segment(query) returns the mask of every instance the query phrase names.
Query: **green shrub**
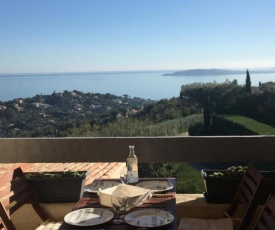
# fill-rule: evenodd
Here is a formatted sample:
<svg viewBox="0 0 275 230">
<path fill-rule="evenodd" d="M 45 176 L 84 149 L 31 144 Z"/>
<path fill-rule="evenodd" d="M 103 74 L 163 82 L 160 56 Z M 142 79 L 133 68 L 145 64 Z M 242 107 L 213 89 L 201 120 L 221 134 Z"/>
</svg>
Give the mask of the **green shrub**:
<svg viewBox="0 0 275 230">
<path fill-rule="evenodd" d="M 243 177 L 243 176 L 245 173 L 247 169 L 247 166 L 231 166 L 224 171 L 226 172 L 214 172 L 208 175 L 210 177 Z"/>
<path fill-rule="evenodd" d="M 86 172 L 82 171 L 83 172 L 77 171 L 72 171 L 68 170 L 70 171 L 58 172 L 32 172 L 26 173 L 24 174 L 27 179 L 40 178 L 75 178 L 82 177 L 84 176 Z"/>
<path fill-rule="evenodd" d="M 173 163 L 169 162 L 165 163 L 161 162 L 156 162 L 152 163 L 139 163 L 139 177 L 148 178 L 154 178 L 171 177 L 175 176 L 177 172 L 179 165 L 179 163 Z"/>
<path fill-rule="evenodd" d="M 197 193 L 201 193 L 205 191 L 203 179 L 200 172 L 193 168 L 189 166 L 185 163 L 181 163 L 178 169 L 176 176 L 176 192 L 179 193 L 185 193 L 190 194 Z"/>
</svg>

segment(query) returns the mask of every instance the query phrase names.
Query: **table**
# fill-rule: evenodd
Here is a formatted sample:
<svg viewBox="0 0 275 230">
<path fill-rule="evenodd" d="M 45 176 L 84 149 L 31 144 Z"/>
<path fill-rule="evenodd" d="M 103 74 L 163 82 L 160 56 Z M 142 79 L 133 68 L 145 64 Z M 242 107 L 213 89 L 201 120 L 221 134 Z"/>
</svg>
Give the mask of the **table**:
<svg viewBox="0 0 275 230">
<path fill-rule="evenodd" d="M 167 180 L 175 185 L 172 189 L 165 192 L 155 194 L 149 201 L 145 203 L 138 207 L 131 209 L 129 212 L 142 209 L 151 208 L 163 210 L 167 211 L 174 215 L 174 221 L 168 225 L 156 228 L 162 230 L 177 230 L 176 205 L 175 178 L 163 178 L 159 179 L 153 178 L 139 178 L 139 182 L 151 180 L 151 181 L 158 180 Z M 105 230 L 109 229 L 118 230 L 127 230 L 140 229 L 131 225 L 124 223 L 117 225 L 113 224 L 110 222 L 105 223 L 100 225 L 94 226 L 85 227 L 73 226 L 63 222 L 59 230 L 72 229 L 76 229 L 74 230 L 83 229 Z M 99 197 L 94 193 L 88 192 L 84 192 L 83 196 L 82 196 L 73 209 L 74 210 L 82 208 L 103 208 L 107 209 L 112 210 L 110 207 L 102 206 L 99 202 Z M 116 179 L 103 179 L 106 180 L 114 180 L 119 181 Z M 99 180 L 95 180 L 98 182 Z"/>
</svg>

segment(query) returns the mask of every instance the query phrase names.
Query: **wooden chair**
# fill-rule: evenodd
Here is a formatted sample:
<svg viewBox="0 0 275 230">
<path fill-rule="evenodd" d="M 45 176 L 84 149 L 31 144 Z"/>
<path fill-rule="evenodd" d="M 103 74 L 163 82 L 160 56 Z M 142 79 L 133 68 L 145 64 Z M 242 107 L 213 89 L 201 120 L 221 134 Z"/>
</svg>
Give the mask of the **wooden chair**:
<svg viewBox="0 0 275 230">
<path fill-rule="evenodd" d="M 43 222 L 40 228 L 38 229 L 50 229 L 46 227 L 48 224 L 52 226 L 53 222 L 49 221 L 49 218 L 42 208 L 39 204 L 35 197 L 35 195 L 30 185 L 26 179 L 20 167 L 16 169 L 5 174 L 0 177 L 0 184 L 1 188 L 0 193 L 0 229 L 11 230 L 16 230 L 16 228 L 11 220 L 10 216 L 21 207 L 25 204 L 31 204 L 34 209 Z M 58 229 L 61 223 L 56 223 L 56 227 L 52 227 L 51 229 Z"/>
<path fill-rule="evenodd" d="M 254 226 L 253 225 L 253 230 L 274 230 L 275 228 L 275 196 L 271 195 L 270 195 L 267 200 L 265 205 Z"/>
<path fill-rule="evenodd" d="M 197 218 L 181 218 L 179 224 L 178 230 L 203 229 L 205 230 L 210 229 L 223 229 L 221 230 L 230 229 L 247 230 L 250 224 L 258 205 L 259 200 L 261 193 L 261 188 L 263 181 L 263 177 L 259 171 L 253 166 L 249 166 L 245 174 L 242 179 L 241 183 L 231 204 L 224 214 L 224 218 L 218 219 L 205 220 Z M 242 218 L 237 218 L 240 220 L 236 222 L 236 218 L 232 218 L 240 205 L 242 205 L 244 209 L 244 214 Z M 209 228 L 205 227 L 209 225 Z"/>
</svg>

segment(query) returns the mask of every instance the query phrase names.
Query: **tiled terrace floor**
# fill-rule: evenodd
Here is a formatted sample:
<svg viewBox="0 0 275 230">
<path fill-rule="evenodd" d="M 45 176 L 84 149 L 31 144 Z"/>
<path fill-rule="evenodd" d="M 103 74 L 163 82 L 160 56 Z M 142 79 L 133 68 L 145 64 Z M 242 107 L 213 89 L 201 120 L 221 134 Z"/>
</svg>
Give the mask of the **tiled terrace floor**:
<svg viewBox="0 0 275 230">
<path fill-rule="evenodd" d="M 87 171 L 89 172 L 86 179 L 86 184 L 90 184 L 94 179 L 99 178 L 119 178 L 119 174 L 121 169 L 126 163 L 116 162 L 97 162 L 91 163 L 87 162 L 83 163 L 79 163 L 74 163 L 12 163 L 0 164 L 0 175 L 10 170 L 12 170 L 20 166 L 24 172 L 42 172 L 63 171 L 74 170 Z"/>
</svg>

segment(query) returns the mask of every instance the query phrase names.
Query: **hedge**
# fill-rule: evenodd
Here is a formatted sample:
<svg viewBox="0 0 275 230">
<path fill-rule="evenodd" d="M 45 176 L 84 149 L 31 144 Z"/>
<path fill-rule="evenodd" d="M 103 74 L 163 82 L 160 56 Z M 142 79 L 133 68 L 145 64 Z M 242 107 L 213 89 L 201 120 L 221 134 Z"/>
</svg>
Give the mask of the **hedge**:
<svg viewBox="0 0 275 230">
<path fill-rule="evenodd" d="M 213 128 L 216 129 L 219 134 L 226 135 L 275 135 L 275 128 L 252 119 L 247 117 L 234 115 L 213 115 Z"/>
</svg>

